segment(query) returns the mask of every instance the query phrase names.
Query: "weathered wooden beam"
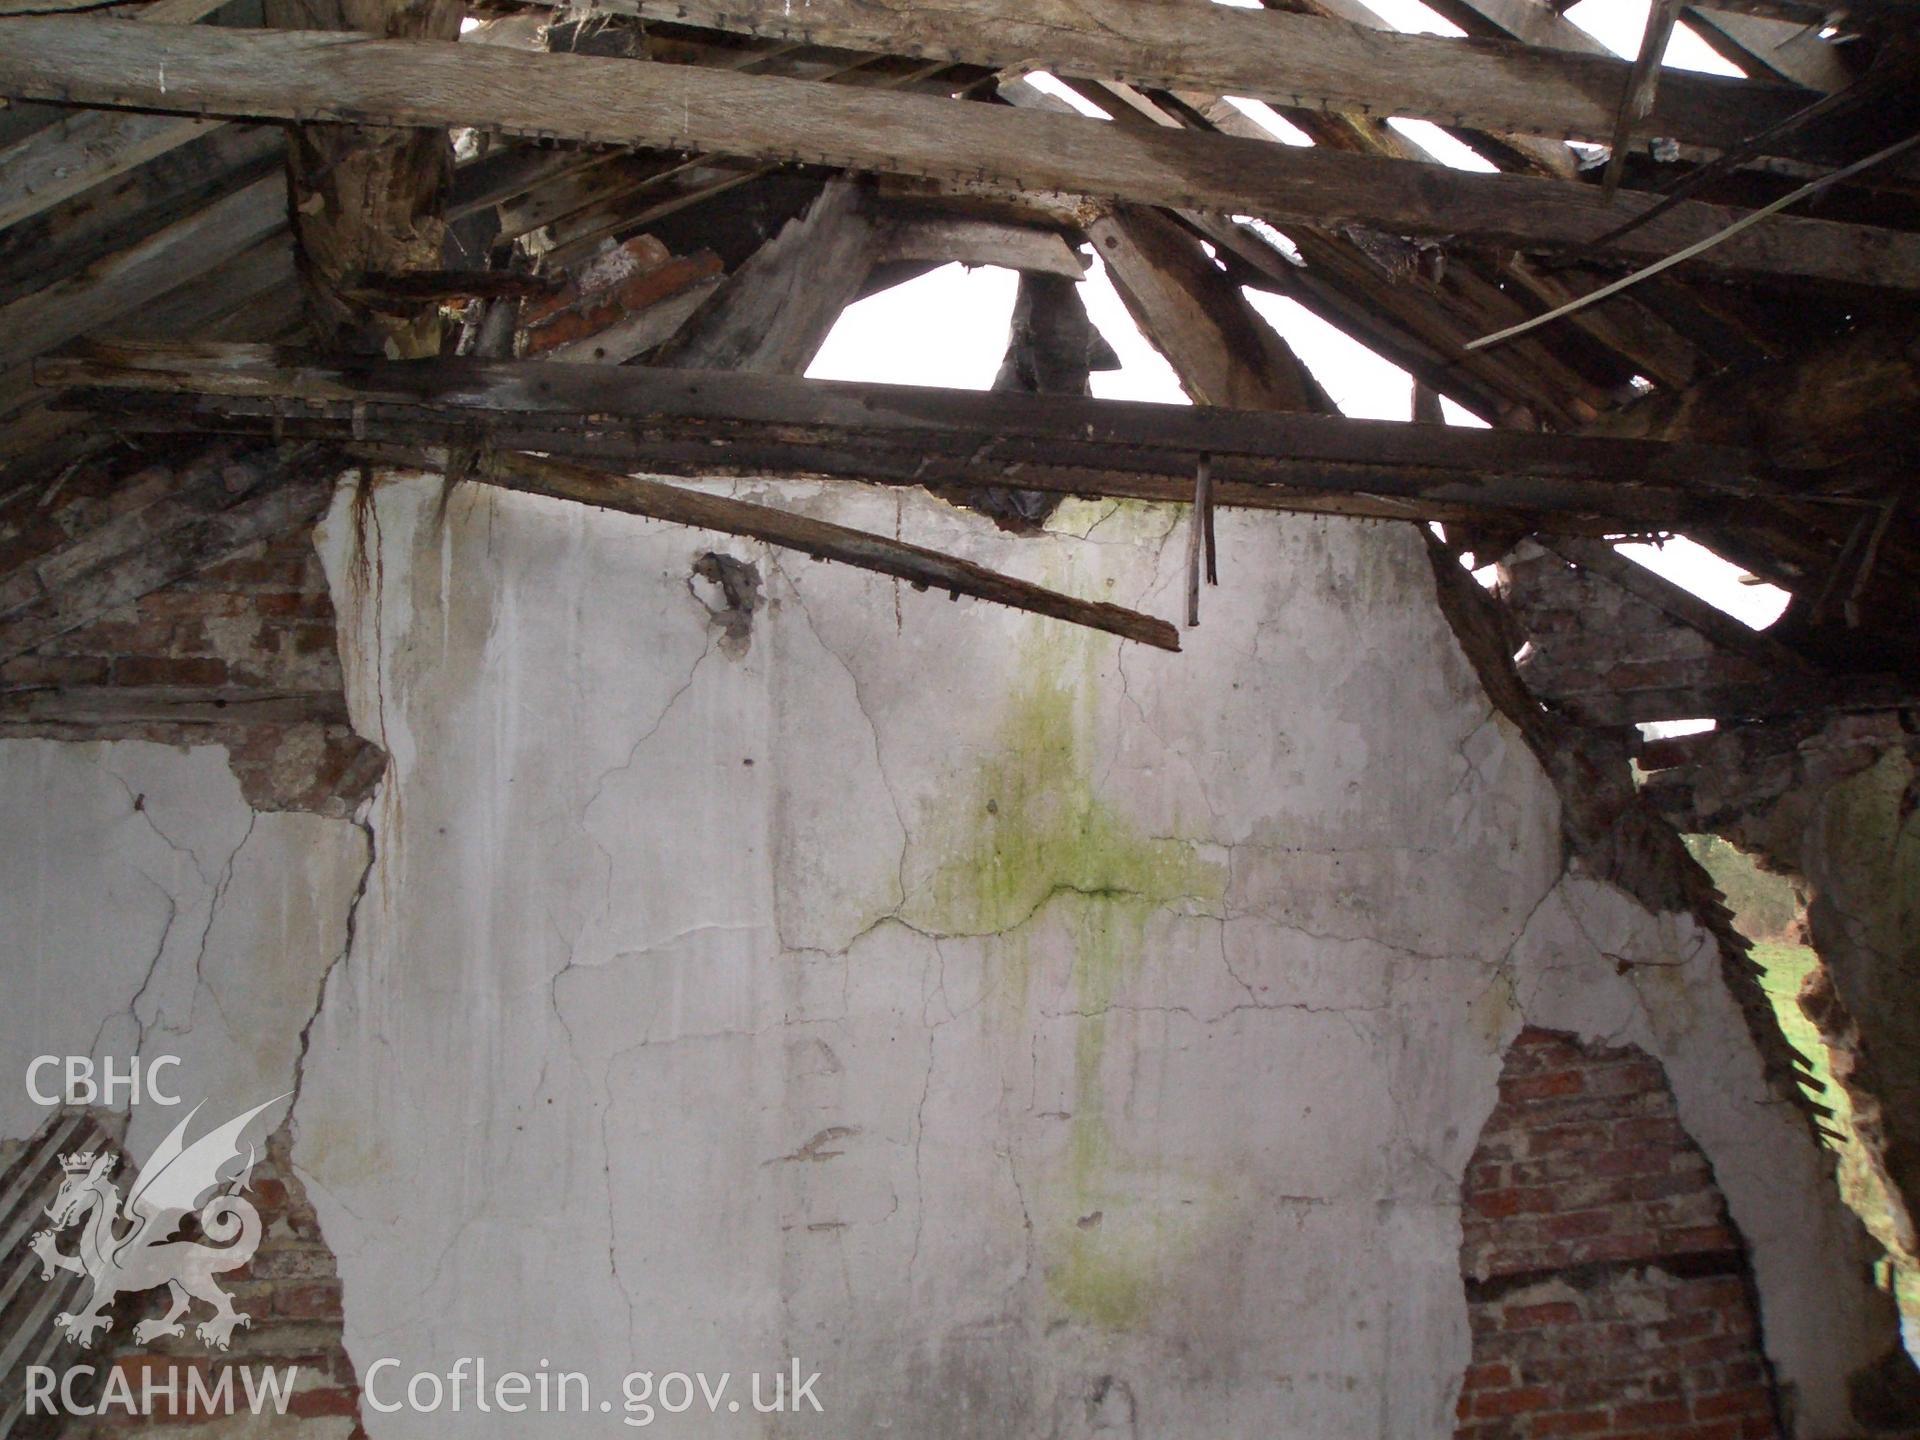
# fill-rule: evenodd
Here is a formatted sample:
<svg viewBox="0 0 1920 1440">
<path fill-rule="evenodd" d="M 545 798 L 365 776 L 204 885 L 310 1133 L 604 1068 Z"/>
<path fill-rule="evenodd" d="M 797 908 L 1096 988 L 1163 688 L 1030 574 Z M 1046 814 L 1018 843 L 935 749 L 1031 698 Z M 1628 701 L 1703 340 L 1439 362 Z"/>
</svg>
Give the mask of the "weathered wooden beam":
<svg viewBox="0 0 1920 1440">
<path fill-rule="evenodd" d="M 1541 512 L 1550 520 L 1530 528 L 1591 530 L 1594 516 L 1631 524 L 1676 524 L 1689 515 L 1715 514 L 1754 489 L 1749 458 L 1738 451 L 1585 441 L 1558 436 L 1030 395 L 998 394 L 650 368 L 475 362 L 327 364 L 270 346 L 89 347 L 86 354 L 42 361 L 43 383 L 117 392 L 109 407 L 115 425 L 337 436 L 341 425 L 408 443 L 474 443 L 713 470 L 733 451 L 813 472 L 909 483 L 987 484 L 1185 500 L 1199 454 L 1212 455 L 1220 503 L 1413 518 Z"/>
<path fill-rule="evenodd" d="M 1062 77 L 1121 81 L 1146 88 L 1208 90 L 1282 105 L 1428 119 L 1444 124 L 1595 141 L 1607 139 L 1632 67 L 1608 54 L 1580 55 L 1513 44 L 1471 44 L 1436 36 L 1404 34 L 1291 11 L 1167 5 L 1159 0 L 1106 0 L 1096 15 L 1068 0 L 934 0 L 814 0 L 797 7 L 784 0 L 609 0 L 607 8 L 737 33 L 1006 68 L 1043 69 Z M 1783 87 L 1749 86 L 1717 76 L 1668 77 L 1664 104 L 1635 118 L 1634 134 L 1670 136 L 1713 147 L 1730 146 L 1813 99 Z"/>
<path fill-rule="evenodd" d="M 456 453 L 463 468 L 481 449 L 525 451 L 655 474 L 694 477 L 812 476 L 884 485 L 919 486 L 938 493 L 999 488 L 1185 505 L 1193 499 L 1193 474 L 1175 475 L 1169 462 L 1136 462 L 1122 469 L 1107 457 L 1063 459 L 1034 446 L 996 454 L 994 436 L 977 434 L 969 451 L 916 448 L 831 426 L 806 429 L 668 422 L 644 426 L 593 416 L 458 415 L 421 407 L 351 406 L 334 402 L 276 409 L 276 403 L 235 397 L 198 397 L 102 391 L 94 427 L 121 433 L 229 435 L 385 445 L 445 470 Z M 1587 492 L 1570 499 L 1566 483 L 1519 480 L 1502 484 L 1461 480 L 1433 481 L 1416 494 L 1386 494 L 1356 479 L 1322 479 L 1310 488 L 1263 478 L 1215 484 L 1217 506 L 1370 519 L 1498 526 L 1507 530 L 1592 535 L 1616 534 L 1626 522 L 1619 494 Z M 1699 511 L 1698 502 L 1669 489 L 1634 491 L 1636 522 L 1677 525 Z"/>
<path fill-rule="evenodd" d="M 14 224 L 199 137 L 220 123 L 176 115 L 126 115 L 82 114 L 63 118 L 0 152 L 0 229 Z M 139 23 L 184 25 L 199 21 L 222 7 L 228 0 L 156 0 L 136 17 Z"/>
<path fill-rule="evenodd" d="M 1123 207 L 1089 226 L 1088 235 L 1137 325 L 1171 365 L 1184 390 L 1196 403 L 1238 409 L 1338 413 L 1312 374 L 1186 230 L 1162 214 L 1137 207 Z"/>
<path fill-rule="evenodd" d="M 922 589 L 940 589 L 1061 620 L 1166 650 L 1180 649 L 1178 630 L 1166 621 L 1105 602 L 1082 600 L 930 549 L 788 511 L 646 479 L 515 453 L 494 453 L 483 458 L 475 478 L 507 488 L 749 538 L 900 579 Z"/>
<path fill-rule="evenodd" d="M 1584 694 L 1557 702 L 1574 718 L 1588 725 L 1611 726 L 1709 717 L 1724 722 L 1776 718 L 1822 712 L 1903 709 L 1920 705 L 1920 684 L 1893 675 L 1831 676 L 1813 674 L 1769 680 L 1765 683 L 1662 687 L 1624 691 L 1611 695 Z"/>
<path fill-rule="evenodd" d="M 882 229 L 875 264 L 902 262 L 942 264 L 955 262 L 970 266 L 992 265 L 1031 274 L 1050 274 L 1077 281 L 1085 276 L 1086 263 L 1057 231 L 1030 225 L 1017 225 L 995 220 L 956 216 L 922 215 L 889 219 Z"/>
<path fill-rule="evenodd" d="M 6 303 L 66 278 L 236 188 L 275 169 L 285 147 L 278 125 L 221 125 L 196 141 L 0 233 L 0 303 Z"/>
<path fill-rule="evenodd" d="M 452 140 L 442 128 L 397 129 L 373 123 L 298 126 L 288 135 L 287 178 L 297 260 L 313 333 L 330 347 L 413 356 L 437 354 L 443 334 L 439 307 L 429 298 L 405 307 L 370 304 L 351 289 L 362 274 L 432 270 L 443 264 L 446 204 L 453 184 Z M 263 0 L 267 25 L 306 31 L 332 30 L 456 42 L 465 7 L 461 0 Z"/>
<path fill-rule="evenodd" d="M 321 121 L 345 119 L 400 126 L 476 125 L 509 132 L 667 148 L 691 148 L 1029 190 L 1075 192 L 1154 205 L 1256 215 L 1282 222 L 1360 222 L 1391 231 L 1551 250 L 1583 247 L 1654 202 L 1625 194 L 1605 210 L 1586 188 L 1529 177 L 1490 175 L 1180 131 L 1126 133 L 1097 121 L 932 98 L 599 57 L 530 54 L 423 41 L 384 41 L 337 35 L 140 26 L 129 22 L 60 16 L 0 21 L 0 93 L 73 102 Z M 1692 262 L 1704 273 L 1789 274 L 1895 289 L 1920 289 L 1920 236 L 1777 215 Z M 1723 230 L 1740 213 L 1689 201 L 1604 247 L 1609 254 L 1658 258 Z"/>
<path fill-rule="evenodd" d="M 53 688 L 29 687 L 0 691 L 0 735 L 11 727 L 78 726 L 94 731 L 112 726 L 290 724 L 346 724 L 349 717 L 341 693 L 241 686 L 209 687 L 85 685 Z"/>
<path fill-rule="evenodd" d="M 181 115 L 82 113 L 61 119 L 0 152 L 0 228 L 15 225 L 113 177 L 144 164 L 220 127 L 221 122 Z"/>
<path fill-rule="evenodd" d="M 1753 455 L 1739 448 L 1474 429 L 1055 396 L 1017 396 L 925 387 L 639 367 L 602 370 L 531 362 L 325 360 L 305 352 L 248 344 L 116 345 L 89 343 L 73 354 L 46 358 L 35 369 L 40 384 L 396 404 L 446 404 L 466 409 L 546 413 L 573 412 L 778 424 L 830 424 L 877 431 L 988 430 L 1044 441 L 1074 435 L 1090 443 L 1165 449 L 1211 449 L 1296 466 L 1373 466 L 1415 474 L 1453 471 L 1699 487 L 1724 496 L 1772 493 L 1754 479 L 1762 467 Z"/>
</svg>

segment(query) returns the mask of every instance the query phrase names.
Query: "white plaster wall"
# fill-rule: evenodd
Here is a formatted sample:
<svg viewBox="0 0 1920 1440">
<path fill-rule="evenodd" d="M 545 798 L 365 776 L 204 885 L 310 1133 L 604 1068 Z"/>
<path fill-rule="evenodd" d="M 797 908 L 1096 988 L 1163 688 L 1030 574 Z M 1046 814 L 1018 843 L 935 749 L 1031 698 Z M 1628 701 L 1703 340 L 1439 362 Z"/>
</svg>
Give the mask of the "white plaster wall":
<svg viewBox="0 0 1920 1440">
<path fill-rule="evenodd" d="M 26 1068 L 37 1055 L 109 1057 L 124 1071 L 128 1057 L 178 1056 L 182 1064 L 163 1081 L 187 1106 L 206 1101 L 208 1117 L 224 1119 L 292 1090 L 303 1028 L 313 1014 L 325 971 L 345 950 L 344 916 L 367 863 L 366 836 L 350 823 L 301 814 L 257 814 L 248 807 L 219 747 L 181 748 L 136 741 L 85 743 L 0 740 L 0 1058 L 0 1139 L 24 1139 L 48 1114 L 29 1099 Z M 143 1156 L 186 1112 L 144 1103 L 132 1110 L 126 1139 L 133 1153 Z M 283 1103 L 262 1115 L 257 1135 L 278 1126 L 289 1108 Z M 60 1088 L 58 1069 L 40 1076 L 42 1093 Z"/>
<path fill-rule="evenodd" d="M 675 1417 L 674 1434 L 1445 1437 L 1468 1344 L 1458 1266 L 1460 1176 L 1492 1101 L 1503 1046 L 1524 1020 L 1640 1043 L 1659 1056 L 1754 1248 L 1773 1357 L 1800 1392 L 1810 1437 L 1844 1433 L 1838 1377 L 1866 1358 L 1872 1338 L 1848 1229 L 1799 1120 L 1769 1103 L 1740 1020 L 1684 928 L 1561 871 L 1556 800 L 1531 757 L 1484 697 L 1439 614 L 1419 538 L 1406 528 L 1222 513 L 1220 587 L 1176 657 L 731 540 L 427 477 L 386 478 L 371 495 L 343 492 L 323 529 L 356 725 L 394 757 L 364 832 L 349 823 L 247 814 L 216 753 L 20 743 L 3 755 L 7 903 L 5 1053 L 167 1040 L 249 1095 L 286 1089 L 324 975 L 296 1109 L 294 1152 L 340 1258 L 354 1359 L 445 1371 L 457 1357 L 589 1371 L 604 1388 L 624 1371 L 821 1369 L 826 1420 Z M 1166 511 L 1073 504 L 1047 539 L 1014 540 L 929 498 L 786 483 L 741 491 L 959 553 L 1080 593 L 1173 613 L 1185 538 Z M 766 582 L 745 654 L 722 645 L 691 563 L 709 549 L 753 562 Z M 245 1025 L 212 1022 L 192 997 L 256 985 Z M 376 1440 L 444 1432 L 447 1417 L 366 1416 Z M 217 890 L 224 946 L 209 982 L 196 939 Z M 304 895 L 315 942 L 281 939 L 293 895 Z M 528 1421 L 464 1415 L 462 1429 L 522 1432 Z M 1672 963 L 1621 976 L 1617 955 Z M 35 1117 L 0 1111 L 9 1136 Z"/>
</svg>

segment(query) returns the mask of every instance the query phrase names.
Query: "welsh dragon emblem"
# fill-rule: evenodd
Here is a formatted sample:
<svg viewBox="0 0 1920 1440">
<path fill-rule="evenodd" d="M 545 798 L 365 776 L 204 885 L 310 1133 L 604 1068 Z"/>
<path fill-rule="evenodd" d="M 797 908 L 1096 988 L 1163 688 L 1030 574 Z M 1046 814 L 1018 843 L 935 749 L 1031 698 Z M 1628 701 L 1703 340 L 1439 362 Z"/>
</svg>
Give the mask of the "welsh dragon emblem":
<svg viewBox="0 0 1920 1440">
<path fill-rule="evenodd" d="M 61 1155 L 64 1179 L 46 1215 L 54 1223 L 34 1236 L 30 1247 L 41 1263 L 43 1281 L 65 1271 L 91 1280 L 88 1302 L 76 1313 L 59 1313 L 55 1323 L 68 1338 L 86 1348 L 112 1323 L 107 1311 L 117 1295 L 168 1287 L 171 1303 L 166 1315 L 138 1323 L 133 1334 L 139 1342 L 184 1335 L 183 1319 L 195 1299 L 213 1307 L 214 1314 L 194 1327 L 196 1336 L 210 1348 L 227 1349 L 233 1330 L 251 1323 L 213 1279 L 250 1262 L 261 1238 L 260 1213 L 243 1195 L 255 1157 L 250 1145 L 239 1168 L 223 1174 L 241 1154 L 237 1143 L 247 1124 L 285 1095 L 241 1115 L 187 1145 L 184 1138 L 198 1106 L 161 1142 L 135 1178 L 125 1200 L 111 1178 L 119 1158 L 109 1152 Z M 188 1216 L 196 1216 L 206 1243 L 177 1238 Z M 78 1249 L 68 1254 L 57 1247 L 59 1233 L 78 1226 Z"/>
</svg>

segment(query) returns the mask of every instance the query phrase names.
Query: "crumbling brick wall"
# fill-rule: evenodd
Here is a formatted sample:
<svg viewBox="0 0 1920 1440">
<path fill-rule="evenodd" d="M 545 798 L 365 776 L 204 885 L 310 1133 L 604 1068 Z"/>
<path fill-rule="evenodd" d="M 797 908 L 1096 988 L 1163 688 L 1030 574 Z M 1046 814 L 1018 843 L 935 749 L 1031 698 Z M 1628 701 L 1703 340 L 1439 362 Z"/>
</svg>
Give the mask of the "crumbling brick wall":
<svg viewBox="0 0 1920 1440">
<path fill-rule="evenodd" d="M 171 744 L 224 744 L 250 805 L 347 815 L 383 772 L 384 754 L 349 728 L 330 590 L 312 538 L 313 524 L 331 493 L 338 462 L 264 447 L 215 447 L 133 465 L 108 457 L 79 466 L 57 487 L 20 489 L 0 501 L 0 735 L 81 740 L 138 738 Z"/>
<path fill-rule="evenodd" d="M 112 1367 L 123 1372 L 135 1398 L 146 1396 L 146 1377 L 151 1376 L 156 1403 L 150 1413 L 130 1414 L 119 1408 L 68 1426 L 69 1436 L 121 1436 L 134 1431 L 173 1433 L 189 1421 L 205 1436 L 273 1434 L 308 1440 L 363 1440 L 360 1381 L 343 1343 L 343 1298 L 337 1263 L 322 1234 L 310 1201 L 289 1160 L 285 1130 L 270 1139 L 267 1154 L 254 1170 L 248 1195 L 260 1213 L 264 1235 L 250 1265 L 220 1279 L 238 1310 L 250 1316 L 250 1324 L 234 1331 L 230 1349 L 213 1353 L 193 1337 L 190 1318 L 186 1337 L 140 1344 L 132 1334 L 137 1319 L 164 1311 L 163 1294 L 145 1296 L 108 1337 Z M 197 1370 L 215 1386 L 223 1367 L 293 1371 L 291 1391 L 283 1415 L 264 1421 L 249 1413 L 237 1375 L 232 1410 L 208 1416 L 190 1408 L 187 1371 Z M 178 1402 L 167 1399 L 168 1379 L 179 1396 Z"/>
<path fill-rule="evenodd" d="M 0 1300 L 0 1346 L 21 1346 L 22 1366 L 1 1378 L 0 1409 L 12 1423 L 15 1440 L 122 1436 L 163 1427 L 159 1433 L 308 1440 L 363 1440 L 361 1382 L 344 1347 L 343 1292 L 337 1262 L 290 1158 L 290 1133 L 284 1126 L 268 1140 L 241 1193 L 260 1216 L 260 1240 L 248 1264 L 213 1277 L 244 1322 L 233 1328 L 226 1349 L 214 1348 L 196 1331 L 214 1312 L 197 1298 L 180 1318 L 181 1335 L 140 1334 L 140 1325 L 163 1318 L 171 1303 L 167 1288 L 120 1292 L 105 1311 L 108 1324 L 85 1349 L 60 1335 L 53 1322 L 53 1307 L 88 1294 L 88 1278 L 44 1277 L 27 1227 L 18 1227 L 0 1261 L 0 1275 L 13 1277 Z M 69 1136 L 75 1149 L 119 1155 L 114 1175 L 122 1187 L 131 1182 L 133 1168 L 119 1141 L 126 1117 L 109 1112 L 59 1113 L 29 1143 L 6 1145 L 0 1183 L 16 1213 L 32 1217 L 50 1203 L 61 1178 L 53 1147 Z M 53 1383 L 45 1397 L 29 1395 L 28 1365 L 52 1372 Z M 249 1402 L 249 1377 L 257 1394 L 269 1372 L 278 1378 L 275 1393 L 256 1410 Z M 201 1238 L 196 1217 L 187 1217 L 178 1237 L 191 1242 Z M 55 1240 L 62 1253 L 73 1254 L 75 1234 L 69 1230 Z"/>
<path fill-rule="evenodd" d="M 1586 1046 L 1567 1035 L 1528 1027 L 1515 1039 L 1503 1068 L 1499 1097 L 1468 1169 L 1463 1196 L 1463 1271 L 1474 1349 L 1459 1402 L 1457 1440 L 1521 1440 L 1574 1435 L 1606 1440 L 1653 1435 L 1678 1440 L 1776 1440 L 1783 1433 L 1775 1389 L 1762 1350 L 1749 1263 L 1705 1157 L 1682 1128 L 1662 1067 L 1635 1047 Z"/>
</svg>

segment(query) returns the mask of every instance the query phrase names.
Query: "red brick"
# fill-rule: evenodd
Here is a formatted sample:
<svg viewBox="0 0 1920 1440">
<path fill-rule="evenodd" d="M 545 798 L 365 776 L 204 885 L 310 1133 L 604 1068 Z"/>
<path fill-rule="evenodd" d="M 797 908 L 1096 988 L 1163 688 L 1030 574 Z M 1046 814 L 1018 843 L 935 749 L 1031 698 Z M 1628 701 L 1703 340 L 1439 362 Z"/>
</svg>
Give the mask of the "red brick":
<svg viewBox="0 0 1920 1440">
<path fill-rule="evenodd" d="M 1531 1417 L 1528 1428 L 1530 1436 L 1542 1440 L 1549 1440 L 1553 1437 L 1590 1435 L 1607 1429 L 1612 1422 L 1606 1410 L 1587 1411 L 1541 1414 Z"/>
<path fill-rule="evenodd" d="M 1553 1325 L 1577 1324 L 1582 1318 L 1579 1307 L 1571 1302 L 1555 1301 L 1526 1305 L 1509 1305 L 1505 1312 L 1505 1329 L 1514 1330 Z"/>
<path fill-rule="evenodd" d="M 338 1281 L 316 1281 L 296 1284 L 284 1284 L 275 1292 L 274 1307 L 276 1315 L 289 1318 L 312 1319 L 338 1318 L 342 1313 L 342 1287 Z"/>
<path fill-rule="evenodd" d="M 326 1387 L 297 1392 L 287 1400 L 287 1413 L 304 1418 L 327 1416 L 358 1416 L 360 1394 L 357 1388 Z"/>
<path fill-rule="evenodd" d="M 111 662 L 103 656 L 62 655 L 46 656 L 29 654 L 18 656 L 0 665 L 0 687 L 94 685 L 107 683 Z"/>
<path fill-rule="evenodd" d="M 1474 1397 L 1472 1411 L 1475 1416 L 1492 1417 L 1520 1414 L 1549 1408 L 1553 1403 L 1553 1394 L 1544 1386 L 1522 1386 L 1508 1389 L 1478 1392 Z"/>
<path fill-rule="evenodd" d="M 1635 1403 L 1618 1406 L 1614 1411 L 1614 1422 L 1617 1427 L 1643 1428 L 1684 1423 L 1691 1418 L 1689 1407 L 1685 1401 L 1668 1399 Z"/>
<path fill-rule="evenodd" d="M 1512 1367 L 1503 1362 L 1471 1365 L 1466 1371 L 1463 1378 L 1463 1390 L 1502 1388 L 1513 1383 Z"/>
<path fill-rule="evenodd" d="M 1544 1222 L 1548 1235 L 1557 1239 L 1574 1239 L 1604 1234 L 1613 1227 L 1613 1213 L 1607 1210 L 1597 1209 L 1550 1216 Z"/>
<path fill-rule="evenodd" d="M 1771 1416 L 1773 1412 L 1772 1399 L 1763 1388 L 1750 1387 L 1717 1395 L 1697 1398 L 1693 1404 L 1693 1413 L 1697 1418 L 1704 1419 L 1758 1415 Z"/>
<path fill-rule="evenodd" d="M 1500 1096 L 1503 1101 L 1533 1101 L 1550 1097 L 1580 1094 L 1586 1086 L 1583 1077 L 1578 1071 L 1562 1070 L 1501 1081 Z"/>
</svg>

